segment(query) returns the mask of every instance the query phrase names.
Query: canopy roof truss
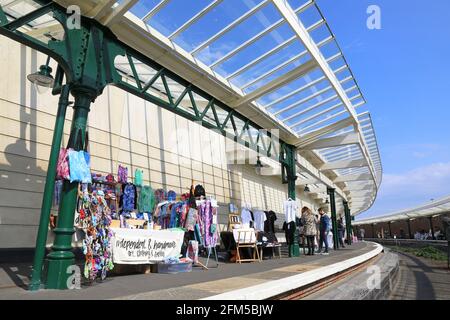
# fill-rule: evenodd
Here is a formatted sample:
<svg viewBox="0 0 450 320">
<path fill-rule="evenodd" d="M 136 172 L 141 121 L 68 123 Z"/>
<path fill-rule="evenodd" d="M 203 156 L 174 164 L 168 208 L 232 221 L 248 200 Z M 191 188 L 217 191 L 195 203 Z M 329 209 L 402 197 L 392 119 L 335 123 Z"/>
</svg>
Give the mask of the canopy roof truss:
<svg viewBox="0 0 450 320">
<path fill-rule="evenodd" d="M 402 210 L 379 217 L 360 220 L 352 224 L 356 225 L 366 225 L 398 221 L 411 220 L 418 218 L 429 217 L 450 213 L 450 196 L 447 196 L 440 199 L 431 201 L 425 204 L 420 205 L 416 207 Z"/>
<path fill-rule="evenodd" d="M 281 140 L 298 147 L 302 158 L 317 170 L 315 177 L 320 173 L 322 184 L 336 188 L 343 199 L 348 200 L 353 215 L 368 209 L 375 199 L 382 178 L 382 168 L 372 121 L 368 112 L 359 113 L 355 110 L 365 105 L 365 99 L 329 26 L 317 4 L 311 0 L 248 0 L 243 1 L 199 0 L 194 2 L 181 0 L 87 0 L 75 1 L 84 16 L 92 17 L 107 27 L 124 43 L 132 48 L 114 62 L 120 77 L 119 86 L 147 98 L 150 91 L 153 98 L 191 119 L 217 130 L 227 136 L 243 140 L 267 156 L 277 158 L 281 147 L 275 145 L 270 134 L 259 134 L 261 128 L 276 128 Z M 0 4 L 12 20 L 32 11 L 23 9 L 30 5 L 35 9 L 47 1 L 29 0 L 0 0 Z M 28 25 L 27 33 L 36 38 L 61 38 L 61 30 L 50 20 Z M 351 194 L 359 187 L 370 191 L 353 203 Z M 74 4 L 73 0 L 56 0 L 64 7 Z"/>
</svg>

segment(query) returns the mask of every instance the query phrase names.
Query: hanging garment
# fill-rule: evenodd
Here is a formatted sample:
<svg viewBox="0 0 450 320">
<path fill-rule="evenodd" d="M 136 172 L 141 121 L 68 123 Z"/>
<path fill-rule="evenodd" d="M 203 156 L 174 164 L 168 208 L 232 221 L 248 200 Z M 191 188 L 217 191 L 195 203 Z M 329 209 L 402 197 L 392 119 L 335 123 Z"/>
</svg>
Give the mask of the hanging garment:
<svg viewBox="0 0 450 320">
<path fill-rule="evenodd" d="M 148 213 L 153 212 L 155 203 L 154 194 L 153 189 L 149 186 L 143 186 L 139 194 L 138 207 L 139 212 L 146 212 Z"/>
<path fill-rule="evenodd" d="M 255 211 L 254 214 L 254 227 L 256 231 L 264 231 L 264 224 L 267 219 L 265 213 L 262 211 Z"/>
<path fill-rule="evenodd" d="M 154 191 L 155 199 L 156 203 L 160 203 L 167 200 L 167 194 L 165 190 L 163 189 L 158 189 Z"/>
<path fill-rule="evenodd" d="M 172 206 L 171 211 L 169 228 L 177 228 L 179 225 L 181 209 L 183 204 L 184 203 L 180 202 L 173 205 Z"/>
<path fill-rule="evenodd" d="M 288 199 L 288 200 L 284 202 L 284 212 L 287 224 L 288 223 L 293 222 L 295 223 L 296 219 L 296 215 L 298 210 L 298 207 L 297 202 L 291 199 Z"/>
<path fill-rule="evenodd" d="M 143 171 L 139 169 L 136 169 L 135 171 L 134 180 L 134 184 L 137 186 L 142 187 L 143 185 Z"/>
<path fill-rule="evenodd" d="M 190 208 L 188 212 L 186 220 L 185 227 L 188 231 L 193 231 L 198 219 L 198 212 L 196 209 L 192 208 Z"/>
<path fill-rule="evenodd" d="M 212 207 L 210 199 L 201 203 L 199 207 L 200 229 L 203 239 L 203 247 L 214 247 L 217 242 L 217 208 Z"/>
<path fill-rule="evenodd" d="M 250 223 L 253 222 L 252 215 L 251 211 L 245 208 L 243 208 L 241 212 L 241 220 L 242 224 L 248 226 L 246 227 L 250 227 Z"/>
<path fill-rule="evenodd" d="M 176 201 L 176 196 L 177 198 L 176 192 L 172 190 L 170 190 L 167 194 L 167 200 L 170 201 Z"/>
<path fill-rule="evenodd" d="M 286 239 L 288 245 L 294 244 L 295 235 L 296 227 L 295 222 L 286 223 L 286 221 L 283 225 L 283 230 L 285 231 L 285 235 Z"/>
<path fill-rule="evenodd" d="M 128 168 L 123 166 L 119 164 L 118 171 L 118 182 L 123 184 L 127 183 L 128 179 Z"/>
<path fill-rule="evenodd" d="M 186 226 L 186 221 L 189 210 L 190 209 L 188 203 L 188 199 L 187 197 L 181 208 L 180 218 L 179 225 L 181 228 L 185 228 Z"/>
<path fill-rule="evenodd" d="M 264 223 L 264 231 L 267 233 L 275 233 L 275 221 L 277 220 L 277 216 L 275 212 L 273 211 L 265 211 L 266 216 L 266 220 Z"/>
<path fill-rule="evenodd" d="M 121 201 L 122 211 L 126 212 L 130 212 L 134 210 L 136 207 L 137 194 L 136 187 L 132 184 L 129 183 L 122 186 L 122 192 Z"/>
</svg>

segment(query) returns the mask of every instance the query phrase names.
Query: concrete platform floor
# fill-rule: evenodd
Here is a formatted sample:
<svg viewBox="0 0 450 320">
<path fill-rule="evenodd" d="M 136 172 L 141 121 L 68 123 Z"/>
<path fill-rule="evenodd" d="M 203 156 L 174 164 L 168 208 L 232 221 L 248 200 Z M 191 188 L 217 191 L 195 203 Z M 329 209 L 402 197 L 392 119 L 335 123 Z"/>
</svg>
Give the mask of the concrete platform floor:
<svg viewBox="0 0 450 320">
<path fill-rule="evenodd" d="M 298 258 L 289 258 L 265 260 L 260 263 L 234 264 L 220 263 L 219 267 L 206 270 L 194 267 L 192 273 L 170 274 L 139 274 L 111 277 L 102 282 L 77 290 L 60 291 L 56 290 L 43 290 L 36 292 L 30 292 L 26 290 L 31 267 L 27 265 L 10 265 L 4 264 L 0 265 L 0 299 L 18 299 L 22 300 L 47 299 L 151 299 L 159 300 L 200 299 L 226 292 L 260 284 L 268 281 L 281 279 L 355 257 L 375 249 L 375 244 L 362 242 L 336 251 L 331 250 L 329 256 L 302 256 Z"/>
</svg>

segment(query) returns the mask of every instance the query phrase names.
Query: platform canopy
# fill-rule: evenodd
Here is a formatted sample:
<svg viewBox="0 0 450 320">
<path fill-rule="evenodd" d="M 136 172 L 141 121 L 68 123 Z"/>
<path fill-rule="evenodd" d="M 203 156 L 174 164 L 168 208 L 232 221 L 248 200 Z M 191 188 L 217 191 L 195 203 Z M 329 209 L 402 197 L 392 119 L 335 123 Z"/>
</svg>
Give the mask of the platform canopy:
<svg viewBox="0 0 450 320">
<path fill-rule="evenodd" d="M 367 225 L 381 223 L 385 223 L 397 221 L 403 221 L 427 217 L 432 217 L 450 213 L 450 196 L 447 196 L 440 199 L 431 201 L 425 204 L 412 208 L 403 210 L 385 215 L 379 217 L 360 220 L 353 223 L 353 225 Z"/>
<path fill-rule="evenodd" d="M 366 108 L 366 101 L 335 37 L 317 3 L 311 0 L 197 0 L 193 1 L 179 0 L 56 0 L 58 4 L 67 7 L 74 4 L 79 6 L 83 15 L 97 20 L 112 31 L 120 40 L 206 92 L 263 128 L 279 130 L 279 138 L 298 148 L 299 186 L 303 188 L 306 184 L 320 198 L 326 196 L 326 187 L 333 187 L 342 199 L 348 201 L 352 214 L 356 215 L 370 208 L 375 200 L 382 178 L 382 167 L 372 120 Z M 37 7 L 34 0 L 0 0 L 10 19 L 16 18 Z M 152 79 L 158 71 L 139 66 L 139 61 L 135 61 L 136 68 L 131 68 L 125 58 L 116 60 L 116 66 L 125 77 L 136 71 L 141 79 Z M 36 37 L 61 37 L 59 26 L 43 20 L 31 26 L 29 32 Z M 184 88 L 176 83 L 169 83 L 173 91 L 183 92 Z M 338 200 L 338 210 L 343 208 Z"/>
</svg>

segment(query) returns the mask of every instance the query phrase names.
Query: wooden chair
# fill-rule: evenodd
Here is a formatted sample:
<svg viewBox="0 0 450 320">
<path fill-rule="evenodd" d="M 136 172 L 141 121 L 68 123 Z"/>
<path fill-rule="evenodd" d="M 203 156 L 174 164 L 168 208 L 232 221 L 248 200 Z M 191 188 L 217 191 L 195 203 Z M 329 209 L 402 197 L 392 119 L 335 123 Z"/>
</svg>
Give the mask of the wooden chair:
<svg viewBox="0 0 450 320">
<path fill-rule="evenodd" d="M 230 213 L 228 219 L 228 231 L 233 231 L 235 225 L 240 225 L 241 223 L 240 219 L 240 215 L 238 214 Z"/>
<path fill-rule="evenodd" d="M 233 232 L 235 239 L 237 251 L 237 256 L 236 263 L 249 262 L 257 262 L 255 261 L 261 262 L 261 260 L 257 244 L 256 234 L 254 229 L 234 229 Z M 249 248 L 253 249 L 253 258 L 247 259 L 242 259 L 239 250 L 243 248 Z"/>
</svg>

